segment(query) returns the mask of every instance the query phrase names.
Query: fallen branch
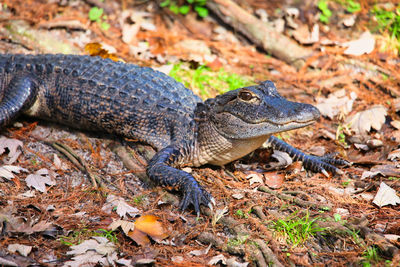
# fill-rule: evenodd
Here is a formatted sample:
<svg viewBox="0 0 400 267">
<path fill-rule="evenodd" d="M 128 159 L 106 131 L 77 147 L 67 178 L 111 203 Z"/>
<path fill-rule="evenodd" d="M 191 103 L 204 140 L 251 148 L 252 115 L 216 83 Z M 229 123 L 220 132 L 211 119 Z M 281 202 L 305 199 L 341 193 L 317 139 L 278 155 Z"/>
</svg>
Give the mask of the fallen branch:
<svg viewBox="0 0 400 267">
<path fill-rule="evenodd" d="M 243 9 L 231 0 L 214 0 L 212 1 L 207 1 L 207 7 L 223 21 L 247 37 L 255 44 L 274 56 L 294 66 L 298 69 L 304 65 L 306 58 L 311 55 L 311 51 L 298 45 L 295 41 L 284 35 L 278 32 L 269 24 L 261 21 Z"/>
</svg>

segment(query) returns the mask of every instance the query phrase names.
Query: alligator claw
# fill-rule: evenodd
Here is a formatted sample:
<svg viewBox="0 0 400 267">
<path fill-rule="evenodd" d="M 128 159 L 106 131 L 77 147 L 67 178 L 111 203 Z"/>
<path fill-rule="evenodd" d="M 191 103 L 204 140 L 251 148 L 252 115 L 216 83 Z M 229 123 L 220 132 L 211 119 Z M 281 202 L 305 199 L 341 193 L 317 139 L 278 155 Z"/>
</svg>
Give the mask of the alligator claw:
<svg viewBox="0 0 400 267">
<path fill-rule="evenodd" d="M 192 184 L 187 186 L 184 189 L 183 198 L 180 204 L 180 205 L 179 209 L 182 211 L 186 210 L 190 204 L 192 204 L 197 215 L 198 217 L 200 214 L 200 205 L 202 204 L 209 207 L 210 207 L 211 204 L 211 210 L 212 208 L 213 199 L 212 197 L 209 193 L 197 184 L 195 185 Z"/>
</svg>

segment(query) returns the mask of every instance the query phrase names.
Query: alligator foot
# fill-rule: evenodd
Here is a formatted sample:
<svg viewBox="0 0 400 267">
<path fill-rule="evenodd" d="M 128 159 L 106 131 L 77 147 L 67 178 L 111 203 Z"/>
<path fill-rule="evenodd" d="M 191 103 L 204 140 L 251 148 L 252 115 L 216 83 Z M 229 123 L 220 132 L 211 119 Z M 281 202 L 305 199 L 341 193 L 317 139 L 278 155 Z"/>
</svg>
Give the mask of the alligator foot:
<svg viewBox="0 0 400 267">
<path fill-rule="evenodd" d="M 211 195 L 198 183 L 192 175 L 184 171 L 178 169 L 174 167 L 174 163 L 180 155 L 180 152 L 173 144 L 159 151 L 151 160 L 148 165 L 147 172 L 148 176 L 155 182 L 163 186 L 176 188 L 182 193 L 183 197 L 179 207 L 181 211 L 186 210 L 191 204 L 199 217 L 200 212 L 200 205 L 204 205 L 210 207 L 212 210 L 212 205 L 215 205 L 215 201 Z"/>
<path fill-rule="evenodd" d="M 328 155 L 322 157 L 310 155 L 308 155 L 297 149 L 291 146 L 285 142 L 279 139 L 272 135 L 267 141 L 271 146 L 274 149 L 288 153 L 292 157 L 294 161 L 302 161 L 305 169 L 315 172 L 319 173 L 323 173 L 325 176 L 329 177 L 328 171 L 334 174 L 343 174 L 343 170 L 338 169 L 335 165 L 351 166 L 351 163 L 345 160 L 341 159 L 337 159 L 332 157 Z"/>
</svg>

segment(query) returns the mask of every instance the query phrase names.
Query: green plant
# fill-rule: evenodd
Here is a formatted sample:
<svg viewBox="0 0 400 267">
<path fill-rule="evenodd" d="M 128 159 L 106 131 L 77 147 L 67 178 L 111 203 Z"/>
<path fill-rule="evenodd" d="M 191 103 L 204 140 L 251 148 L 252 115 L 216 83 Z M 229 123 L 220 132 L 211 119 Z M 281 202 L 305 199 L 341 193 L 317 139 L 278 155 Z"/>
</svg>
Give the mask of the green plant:
<svg viewBox="0 0 400 267">
<path fill-rule="evenodd" d="M 326 24 L 329 23 L 329 20 L 332 15 L 332 13 L 328 6 L 328 1 L 326 0 L 319 0 L 317 5 L 319 10 L 321 11 L 321 13 L 319 19 L 321 22 Z"/>
<path fill-rule="evenodd" d="M 341 215 L 339 214 L 334 214 L 334 218 L 335 222 L 337 222 L 341 221 Z"/>
<path fill-rule="evenodd" d="M 223 93 L 235 89 L 253 84 L 249 78 L 241 76 L 237 74 L 228 73 L 224 69 L 220 69 L 218 72 L 214 72 L 206 66 L 202 65 L 193 70 L 193 69 L 184 68 L 182 62 L 174 65 L 169 74 L 172 77 L 176 80 L 183 83 L 187 87 L 195 91 L 198 90 L 201 97 L 208 98 L 212 96 L 212 88 L 219 93 Z"/>
<path fill-rule="evenodd" d="M 298 212 L 296 212 L 284 219 L 280 219 L 272 223 L 271 228 L 275 230 L 279 233 L 288 238 L 293 247 L 303 244 L 307 239 L 313 236 L 318 233 L 322 234 L 327 229 L 318 226 L 315 222 L 320 219 L 318 217 L 311 219 L 308 210 L 305 215 L 301 217 L 298 217 Z"/>
<path fill-rule="evenodd" d="M 363 255 L 363 259 L 362 264 L 364 267 L 375 266 L 375 263 L 382 261 L 382 259 L 379 255 L 379 251 L 377 247 L 371 246 L 369 247 L 367 247 L 366 251 L 364 251 Z"/>
<path fill-rule="evenodd" d="M 345 187 L 347 187 L 350 183 L 352 180 L 351 179 L 347 179 L 347 180 L 342 182 L 342 186 Z"/>
<path fill-rule="evenodd" d="M 106 31 L 110 28 L 110 25 L 107 21 L 106 23 L 107 15 L 103 14 L 104 12 L 103 8 L 100 8 L 95 6 L 91 8 L 88 15 L 90 20 L 98 23 L 103 30 Z"/>
<path fill-rule="evenodd" d="M 145 198 L 145 196 L 143 195 L 139 195 L 141 196 L 136 196 L 133 200 L 136 205 L 137 203 L 137 205 L 142 203 Z"/>
<path fill-rule="evenodd" d="M 236 214 L 238 217 L 247 219 L 248 217 L 248 216 L 243 210 L 239 209 L 236 211 Z"/>
<path fill-rule="evenodd" d="M 361 5 L 359 3 L 352 0 L 346 0 L 344 4 L 344 5 L 346 8 L 346 9 L 349 13 L 353 13 L 357 12 L 361 10 Z"/>
<path fill-rule="evenodd" d="M 388 10 L 381 9 L 380 7 L 376 6 L 372 9 L 372 13 L 373 13 L 376 19 L 378 26 L 378 30 L 388 30 L 393 38 L 400 39 L 400 5 L 393 10 L 392 11 Z"/>
<path fill-rule="evenodd" d="M 230 238 L 228 241 L 227 245 L 231 247 L 235 247 L 241 245 L 245 243 L 249 237 L 249 235 L 238 235 L 238 236 L 234 238 Z"/>
<path fill-rule="evenodd" d="M 205 7 L 207 0 L 188 0 L 184 1 L 188 4 L 179 5 L 176 1 L 172 0 L 166 0 L 160 3 L 160 7 L 168 7 L 173 13 L 185 15 L 190 12 L 192 8 L 199 16 L 203 18 L 208 16 L 208 9 Z"/>
<path fill-rule="evenodd" d="M 113 230 L 99 229 L 98 230 L 93 232 L 93 236 L 101 236 L 107 238 L 110 242 L 115 243 L 119 242 L 114 231 Z"/>
<path fill-rule="evenodd" d="M 336 2 L 337 2 L 345 8 L 347 12 L 352 13 L 353 13 L 357 12 L 361 10 L 361 7 L 360 2 L 359 4 L 357 0 L 336 0 Z"/>
<path fill-rule="evenodd" d="M 94 230 L 90 230 L 86 228 L 82 228 L 84 229 L 78 230 L 73 232 L 67 236 L 61 236 L 59 239 L 60 243 L 64 245 L 69 246 L 80 244 L 83 241 L 91 237 L 92 236 L 102 236 L 108 239 L 110 242 L 117 243 L 117 238 L 115 233 L 111 230 L 102 229 Z"/>
</svg>

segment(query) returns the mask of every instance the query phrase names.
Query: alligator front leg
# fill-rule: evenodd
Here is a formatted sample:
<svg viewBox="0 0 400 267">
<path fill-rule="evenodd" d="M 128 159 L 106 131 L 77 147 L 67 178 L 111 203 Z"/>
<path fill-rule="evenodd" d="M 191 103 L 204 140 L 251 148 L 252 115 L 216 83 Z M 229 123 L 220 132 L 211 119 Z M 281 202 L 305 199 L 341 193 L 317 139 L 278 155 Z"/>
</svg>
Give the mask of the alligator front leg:
<svg viewBox="0 0 400 267">
<path fill-rule="evenodd" d="M 4 92 L 2 92 L 3 97 L 0 102 L 0 127 L 6 125 L 20 113 L 24 108 L 28 108 L 34 101 L 37 88 L 36 84 L 31 77 L 27 76 L 19 76 L 12 79 L 9 84 L 5 84 L 1 85 L 1 79 L 0 82 L 0 90 Z"/>
<path fill-rule="evenodd" d="M 271 146 L 274 149 L 288 153 L 295 161 L 302 161 L 305 169 L 315 172 L 319 173 L 323 173 L 325 176 L 329 176 L 327 172 L 328 170 L 334 174 L 341 174 L 344 172 L 333 165 L 333 164 L 338 165 L 345 165 L 349 166 L 351 164 L 347 161 L 342 159 L 337 159 L 326 156 L 322 157 L 310 155 L 308 155 L 274 136 L 271 136 L 267 141 Z"/>
<path fill-rule="evenodd" d="M 200 186 L 193 176 L 186 172 L 172 167 L 181 155 L 180 151 L 172 145 L 159 151 L 150 161 L 147 170 L 148 176 L 155 182 L 163 186 L 170 186 L 178 189 L 183 194 L 183 198 L 180 204 L 180 210 L 185 210 L 191 203 L 194 207 L 195 211 L 199 216 L 200 210 L 200 204 L 208 205 L 211 209 L 212 207 L 211 203 L 215 203 L 215 202 L 211 195 L 204 189 Z"/>
</svg>

